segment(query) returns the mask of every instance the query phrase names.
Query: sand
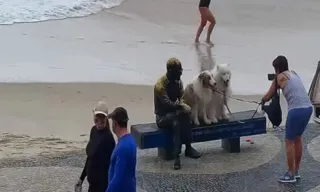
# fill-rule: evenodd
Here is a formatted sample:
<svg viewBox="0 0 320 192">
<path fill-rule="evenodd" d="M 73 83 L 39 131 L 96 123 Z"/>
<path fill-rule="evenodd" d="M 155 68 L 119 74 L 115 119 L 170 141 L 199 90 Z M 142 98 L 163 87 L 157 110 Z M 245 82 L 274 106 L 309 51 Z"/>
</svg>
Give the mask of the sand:
<svg viewBox="0 0 320 192">
<path fill-rule="evenodd" d="M 0 132 L 0 158 L 31 156 L 36 154 L 61 153 L 71 150 L 84 149 L 92 123 L 92 107 L 98 100 L 106 99 L 111 109 L 119 105 L 126 107 L 130 116 L 130 124 L 154 122 L 152 86 L 158 77 L 164 73 L 165 63 L 169 57 L 177 57 L 182 61 L 184 70 L 183 81 L 187 82 L 203 68 L 210 69 L 218 63 L 230 62 L 232 72 L 232 86 L 235 94 L 242 98 L 259 101 L 262 95 L 268 88 L 270 83 L 266 78 L 266 74 L 272 72 L 271 62 L 277 54 L 284 54 L 290 58 L 290 67 L 297 69 L 308 90 L 317 63 L 320 41 L 318 33 L 320 28 L 316 23 L 320 19 L 319 2 L 309 0 L 292 3 L 287 0 L 280 3 L 276 1 L 259 1 L 247 0 L 240 3 L 234 0 L 220 1 L 212 1 L 211 8 L 217 18 L 217 26 L 213 35 L 214 47 L 210 48 L 202 43 L 199 50 L 195 49 L 193 41 L 199 18 L 196 1 L 190 0 L 175 1 L 171 0 L 156 1 L 137 0 L 126 0 L 119 6 L 89 17 L 34 23 L 27 23 L 0 27 L 0 40 L 2 44 L 0 51 L 1 64 L 0 69 L 0 90 L 1 121 Z M 231 100 L 230 107 L 233 112 L 254 109 L 256 105 Z M 30 82 L 25 85 L 17 82 Z M 285 101 L 281 101 L 284 106 L 286 110 Z"/>
<path fill-rule="evenodd" d="M 105 99 L 108 103 L 111 109 L 119 105 L 123 105 L 132 116 L 130 123 L 148 121 L 152 121 L 152 89 L 144 86 L 133 86 L 110 84 L 83 84 L 1 84 L 0 86 L 3 93 L 0 97 L 1 109 L 1 115 L 0 119 L 2 123 L 0 129 L 1 136 L 0 143 L 0 157 L 7 157 L 27 155 L 28 156 L 37 153 L 61 152 L 74 150 L 81 149 L 85 146 L 88 135 L 93 124 L 92 108 L 97 101 Z M 142 111 L 139 113 L 135 112 L 138 109 Z"/>
<path fill-rule="evenodd" d="M 105 100 L 110 107 L 110 111 L 118 106 L 124 106 L 128 111 L 131 124 L 154 122 L 153 103 L 153 86 L 130 85 L 107 83 L 39 83 L 13 84 L 9 84 L 0 84 L 0 88 L 3 92 L 0 96 L 0 119 L 1 123 L 0 132 L 0 158 L 20 157 L 24 156 L 43 155 L 49 155 L 55 153 L 63 153 L 68 151 L 83 150 L 88 139 L 88 135 L 93 124 L 93 118 L 92 111 L 94 104 L 100 100 Z M 230 100 L 230 107 L 233 112 L 255 109 L 256 104 L 245 103 L 234 100 Z M 235 96 L 235 97 L 259 101 L 262 96 L 256 95 L 251 96 Z"/>
</svg>

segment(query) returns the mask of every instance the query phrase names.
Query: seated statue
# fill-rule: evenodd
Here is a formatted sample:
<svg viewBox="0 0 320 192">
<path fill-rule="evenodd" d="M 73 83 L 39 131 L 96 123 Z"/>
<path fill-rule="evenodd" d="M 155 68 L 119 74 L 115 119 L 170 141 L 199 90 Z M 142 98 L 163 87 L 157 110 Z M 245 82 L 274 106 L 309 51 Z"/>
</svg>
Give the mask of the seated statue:
<svg viewBox="0 0 320 192">
<path fill-rule="evenodd" d="M 157 126 L 161 129 L 171 129 L 173 132 L 173 141 L 174 147 L 173 151 L 174 159 L 174 169 L 177 170 L 181 168 L 180 157 L 181 150 L 182 144 L 186 144 L 185 156 L 192 158 L 198 158 L 202 155 L 191 146 L 192 138 L 192 126 L 189 115 L 191 108 L 183 101 L 182 97 L 184 93 L 183 85 L 181 79 L 182 71 L 183 71 L 181 63 L 178 59 L 174 58 L 170 58 L 167 62 L 167 73 L 158 79 L 158 80 L 154 87 L 154 101 L 156 120 Z"/>
</svg>

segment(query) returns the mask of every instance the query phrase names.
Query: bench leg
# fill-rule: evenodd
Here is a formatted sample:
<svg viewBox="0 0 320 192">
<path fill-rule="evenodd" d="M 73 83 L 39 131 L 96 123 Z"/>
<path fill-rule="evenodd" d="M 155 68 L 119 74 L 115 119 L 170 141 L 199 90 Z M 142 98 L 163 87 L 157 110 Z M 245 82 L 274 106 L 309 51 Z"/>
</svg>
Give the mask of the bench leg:
<svg viewBox="0 0 320 192">
<path fill-rule="evenodd" d="M 240 151 L 240 138 L 233 138 L 231 139 L 222 139 L 222 140 L 221 144 L 223 149 L 230 153 L 239 153 Z"/>
<path fill-rule="evenodd" d="M 166 148 L 158 148 L 158 157 L 159 157 L 164 160 L 170 160 L 174 159 L 173 155 L 173 151 L 172 147 L 168 148 L 170 147 Z"/>
</svg>

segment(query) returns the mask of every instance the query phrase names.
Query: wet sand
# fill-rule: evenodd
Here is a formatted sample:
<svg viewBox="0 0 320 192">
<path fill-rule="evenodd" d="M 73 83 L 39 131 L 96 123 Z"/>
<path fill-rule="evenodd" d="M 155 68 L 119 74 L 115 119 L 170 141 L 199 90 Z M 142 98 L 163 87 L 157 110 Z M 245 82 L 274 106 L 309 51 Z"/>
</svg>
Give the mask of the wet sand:
<svg viewBox="0 0 320 192">
<path fill-rule="evenodd" d="M 0 82 L 110 82 L 132 84 L 152 85 L 165 69 L 164 65 L 169 57 L 177 57 L 183 62 L 184 72 L 183 80 L 188 81 L 201 70 L 203 65 L 212 67 L 217 63 L 229 63 L 233 74 L 235 93 L 243 95 L 261 94 L 268 89 L 267 73 L 274 72 L 270 62 L 279 54 L 284 54 L 289 58 L 290 68 L 296 70 L 303 80 L 308 90 L 319 59 L 317 51 L 320 47 L 319 32 L 320 28 L 317 22 L 320 18 L 319 2 L 309 0 L 292 2 L 287 0 L 281 2 L 275 1 L 256 1 L 248 0 L 240 2 L 229 0 L 220 2 L 212 1 L 211 9 L 217 18 L 217 24 L 212 36 L 215 46 L 210 49 L 203 43 L 205 32 L 201 38 L 200 52 L 196 49 L 193 43 L 199 20 L 199 14 L 197 8 L 197 2 L 190 0 L 175 1 L 171 0 L 158 1 L 136 0 L 126 0 L 119 6 L 89 17 L 34 23 L 29 23 L 6 26 L 0 26 L 0 41 L 7 46 L 0 48 L 1 63 L 0 68 Z M 201 61 L 203 57 L 211 57 L 214 61 Z"/>
</svg>

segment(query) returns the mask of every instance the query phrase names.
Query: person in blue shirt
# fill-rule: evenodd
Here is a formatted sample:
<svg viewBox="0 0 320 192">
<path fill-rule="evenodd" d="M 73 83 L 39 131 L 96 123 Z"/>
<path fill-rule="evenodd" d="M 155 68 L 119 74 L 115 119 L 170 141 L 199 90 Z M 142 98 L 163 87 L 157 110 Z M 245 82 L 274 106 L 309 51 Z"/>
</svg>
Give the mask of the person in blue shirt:
<svg viewBox="0 0 320 192">
<path fill-rule="evenodd" d="M 117 107 L 112 113 L 108 115 L 108 118 L 112 119 L 112 129 L 118 139 L 118 142 L 112 154 L 111 158 L 111 162 L 109 170 L 109 185 L 106 192 L 136 192 L 136 170 L 137 148 L 134 139 L 128 131 L 127 128 L 129 118 L 128 117 L 126 109 L 122 107 Z"/>
</svg>

